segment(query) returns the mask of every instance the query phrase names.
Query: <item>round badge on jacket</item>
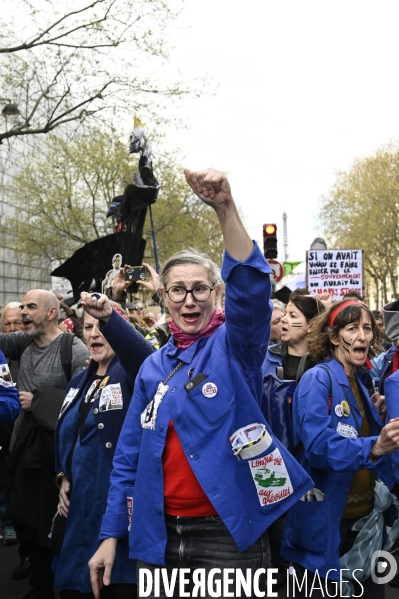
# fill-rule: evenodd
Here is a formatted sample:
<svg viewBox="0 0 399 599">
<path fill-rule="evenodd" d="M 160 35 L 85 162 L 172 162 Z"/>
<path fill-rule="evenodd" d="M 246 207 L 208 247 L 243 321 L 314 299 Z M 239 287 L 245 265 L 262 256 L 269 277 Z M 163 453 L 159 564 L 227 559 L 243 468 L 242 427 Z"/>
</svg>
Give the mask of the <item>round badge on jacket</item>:
<svg viewBox="0 0 399 599">
<path fill-rule="evenodd" d="M 341 402 L 341 407 L 342 415 L 345 417 L 349 417 L 350 413 L 350 407 L 347 401 L 346 402 L 345 400 Z"/>
<path fill-rule="evenodd" d="M 202 392 L 205 397 L 211 398 L 215 397 L 218 391 L 218 390 L 217 386 L 213 383 L 208 382 L 204 384 L 202 388 Z"/>
</svg>

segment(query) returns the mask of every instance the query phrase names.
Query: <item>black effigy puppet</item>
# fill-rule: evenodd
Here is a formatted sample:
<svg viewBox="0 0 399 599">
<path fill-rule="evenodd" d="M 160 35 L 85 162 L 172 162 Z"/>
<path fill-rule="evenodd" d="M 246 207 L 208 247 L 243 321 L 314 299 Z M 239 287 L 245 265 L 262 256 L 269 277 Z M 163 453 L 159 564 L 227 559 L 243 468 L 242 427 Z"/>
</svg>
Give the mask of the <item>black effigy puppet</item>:
<svg viewBox="0 0 399 599">
<path fill-rule="evenodd" d="M 139 164 L 139 174 L 134 172 L 133 177 L 134 183 L 127 185 L 122 196 L 114 197 L 106 217 L 113 217 L 116 223 L 115 232 L 106 236 L 91 241 L 80 248 L 60 266 L 52 272 L 50 276 L 63 277 L 70 281 L 72 286 L 74 303 L 79 300 L 81 291 L 101 292 L 102 281 L 115 254 L 122 254 L 124 263 L 132 265 L 141 265 L 143 260 L 146 242 L 142 236 L 148 207 L 156 202 L 160 186 L 153 173 L 152 166 L 152 152 L 144 131 L 141 127 L 136 127 L 131 134 L 129 153 L 141 153 Z M 134 282 L 129 289 L 134 293 L 138 290 Z"/>
</svg>

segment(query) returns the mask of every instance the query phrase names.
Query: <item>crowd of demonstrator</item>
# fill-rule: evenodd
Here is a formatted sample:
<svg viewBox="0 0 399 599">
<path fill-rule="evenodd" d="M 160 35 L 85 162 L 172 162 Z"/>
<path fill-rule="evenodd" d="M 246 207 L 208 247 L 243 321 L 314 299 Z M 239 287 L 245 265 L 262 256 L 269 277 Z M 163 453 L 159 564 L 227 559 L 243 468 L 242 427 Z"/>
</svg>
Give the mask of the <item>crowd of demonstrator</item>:
<svg viewBox="0 0 399 599">
<path fill-rule="evenodd" d="M 278 584 L 291 572 L 287 585 L 318 576 L 317 588 L 295 587 L 296 597 L 361 596 L 366 599 L 383 599 L 385 587 L 371 576 L 373 554 L 380 549 L 393 552 L 398 548 L 399 520 L 399 299 L 374 314 L 358 296 L 346 296 L 337 303 L 327 294 L 316 297 L 303 288 L 292 292 L 287 305 L 271 302 L 270 266 L 241 223 L 225 174 L 211 170 L 184 173 L 195 195 L 215 210 L 226 245 L 222 270 L 205 254 L 191 247 L 180 251 L 166 261 L 159 275 L 146 263 L 149 279 L 140 283 L 151 291 L 166 315 L 157 320 L 138 297 L 128 303 L 124 266 L 105 294 L 82 293 L 80 318 L 57 294 L 36 289 L 3 309 L 0 339 L 0 512 L 4 544 L 18 544 L 20 563 L 9 575 L 15 578 L 30 577 L 31 590 L 24 599 L 76 598 L 131 599 L 137 596 L 198 596 L 199 572 L 207 579 L 228 572 L 227 584 L 219 594 L 205 585 L 203 596 L 242 596 L 237 589 L 244 576 L 251 579 L 245 596 L 254 597 L 267 588 L 266 569 L 276 567 Z M 186 579 L 176 576 L 176 569 L 189 569 Z M 399 575 L 389 583 L 399 587 Z M 337 586 L 344 569 L 346 581 Z"/>
</svg>

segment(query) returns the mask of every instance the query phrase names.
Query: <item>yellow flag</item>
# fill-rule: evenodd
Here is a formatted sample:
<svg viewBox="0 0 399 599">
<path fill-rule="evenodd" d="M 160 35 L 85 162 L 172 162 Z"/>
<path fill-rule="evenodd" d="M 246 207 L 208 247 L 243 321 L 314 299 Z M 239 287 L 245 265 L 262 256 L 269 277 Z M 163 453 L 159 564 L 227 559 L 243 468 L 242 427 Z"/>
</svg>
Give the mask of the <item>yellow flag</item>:
<svg viewBox="0 0 399 599">
<path fill-rule="evenodd" d="M 144 128 L 145 126 L 145 122 L 144 124 L 136 114 L 134 117 L 134 129 L 135 129 L 139 127 Z"/>
</svg>

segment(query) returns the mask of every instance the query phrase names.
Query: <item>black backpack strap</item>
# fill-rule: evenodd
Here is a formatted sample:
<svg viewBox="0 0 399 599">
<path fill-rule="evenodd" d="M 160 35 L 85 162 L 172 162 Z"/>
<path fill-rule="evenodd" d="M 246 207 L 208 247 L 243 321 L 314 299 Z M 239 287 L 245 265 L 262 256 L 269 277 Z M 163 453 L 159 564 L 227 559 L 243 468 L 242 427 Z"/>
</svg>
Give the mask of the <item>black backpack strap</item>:
<svg viewBox="0 0 399 599">
<path fill-rule="evenodd" d="M 284 380 L 284 370 L 283 366 L 277 366 L 276 369 L 276 375 L 280 380 Z"/>
<path fill-rule="evenodd" d="M 33 337 L 27 335 L 27 336 L 21 339 L 17 348 L 17 357 L 18 365 L 20 365 L 20 362 L 22 355 L 27 348 L 33 341 Z"/>
<path fill-rule="evenodd" d="M 61 341 L 61 360 L 62 366 L 66 376 L 68 382 L 72 379 L 72 348 L 73 342 L 75 335 L 66 331 L 62 336 Z"/>
<path fill-rule="evenodd" d="M 297 386 L 302 376 L 306 370 L 306 366 L 307 358 L 310 355 L 307 351 L 302 357 L 299 363 L 297 371 L 296 380 L 296 382 Z"/>
</svg>

